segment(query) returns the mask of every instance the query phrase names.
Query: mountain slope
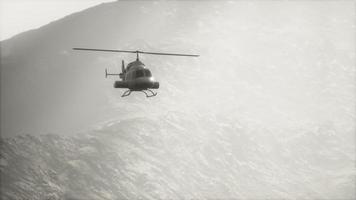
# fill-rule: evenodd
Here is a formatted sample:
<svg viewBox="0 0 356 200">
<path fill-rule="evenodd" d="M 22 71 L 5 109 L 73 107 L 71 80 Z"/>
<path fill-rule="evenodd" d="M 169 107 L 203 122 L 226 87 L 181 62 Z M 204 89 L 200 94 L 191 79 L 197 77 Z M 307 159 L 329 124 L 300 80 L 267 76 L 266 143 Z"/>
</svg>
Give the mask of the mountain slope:
<svg viewBox="0 0 356 200">
<path fill-rule="evenodd" d="M 213 115 L 196 115 L 172 112 L 168 115 L 151 119 L 142 118 L 108 123 L 93 131 L 70 137 L 54 135 L 28 136 L 20 136 L 2 141 L 1 167 L 2 177 L 2 196 L 6 199 L 135 199 L 139 198 L 150 199 L 196 199 L 215 198 L 262 199 L 267 198 L 282 199 L 354 199 L 354 164 L 353 148 L 346 143 L 332 127 L 322 126 L 315 126 L 315 130 L 292 130 L 299 135 L 293 138 L 279 138 L 277 134 L 260 131 L 257 126 L 250 128 L 231 123 L 226 123 L 227 119 L 218 119 Z M 200 128 L 203 123 L 205 129 Z"/>
<path fill-rule="evenodd" d="M 355 75 L 353 47 L 353 12 L 347 2 L 340 4 L 329 2 L 325 4 L 283 2 L 279 3 L 254 3 L 225 1 L 220 4 L 213 2 L 140 2 L 118 1 L 100 5 L 69 16 L 36 30 L 21 34 L 9 40 L 1 42 L 1 118 L 2 122 L 1 131 L 4 136 L 8 136 L 21 133 L 71 133 L 86 129 L 93 124 L 116 118 L 124 119 L 133 115 L 147 116 L 152 112 L 158 114 L 163 110 L 177 110 L 184 109 L 202 112 L 213 109 L 219 112 L 232 111 L 239 119 L 251 119 L 267 126 L 292 126 L 296 123 L 306 124 L 317 121 L 333 121 L 342 129 L 350 126 L 354 122 Z M 152 71 L 157 80 L 161 82 L 158 98 L 144 101 L 139 93 L 125 99 L 118 97 L 124 91 L 112 89 L 113 80 L 103 80 L 103 69 L 118 70 L 121 58 L 127 62 L 134 59 L 135 55 L 86 52 L 75 52 L 70 49 L 76 46 L 83 47 L 143 50 L 202 54 L 198 59 L 178 57 L 143 55 L 141 59 Z"/>
</svg>

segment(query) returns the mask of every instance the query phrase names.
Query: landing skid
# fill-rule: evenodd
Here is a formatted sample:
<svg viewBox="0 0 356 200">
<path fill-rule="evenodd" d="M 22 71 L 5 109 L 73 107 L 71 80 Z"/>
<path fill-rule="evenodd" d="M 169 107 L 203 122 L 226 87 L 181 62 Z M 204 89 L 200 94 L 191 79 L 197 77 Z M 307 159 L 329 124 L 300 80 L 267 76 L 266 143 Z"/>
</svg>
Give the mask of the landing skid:
<svg viewBox="0 0 356 200">
<path fill-rule="evenodd" d="M 138 92 L 143 92 L 146 96 L 147 98 L 156 96 L 158 94 L 149 89 L 146 90 L 138 90 Z M 126 90 L 122 95 L 121 97 L 125 97 L 130 95 L 133 90 Z M 149 94 L 146 92 L 147 90 L 149 93 Z"/>
</svg>

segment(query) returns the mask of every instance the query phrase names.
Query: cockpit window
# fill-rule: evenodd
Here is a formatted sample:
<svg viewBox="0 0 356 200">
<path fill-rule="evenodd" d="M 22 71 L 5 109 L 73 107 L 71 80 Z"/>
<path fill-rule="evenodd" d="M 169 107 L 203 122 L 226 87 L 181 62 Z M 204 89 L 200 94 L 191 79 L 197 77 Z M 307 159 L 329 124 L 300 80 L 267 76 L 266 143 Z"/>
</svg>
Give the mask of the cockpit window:
<svg viewBox="0 0 356 200">
<path fill-rule="evenodd" d="M 134 72 L 134 78 L 147 77 L 152 77 L 152 76 L 151 72 L 147 69 L 141 69 Z"/>
<path fill-rule="evenodd" d="M 147 69 L 143 70 L 145 71 L 145 76 L 147 77 L 151 77 L 152 76 L 151 72 Z"/>
<path fill-rule="evenodd" d="M 139 78 L 144 76 L 144 71 L 142 70 L 137 70 L 135 73 L 135 78 Z"/>
</svg>

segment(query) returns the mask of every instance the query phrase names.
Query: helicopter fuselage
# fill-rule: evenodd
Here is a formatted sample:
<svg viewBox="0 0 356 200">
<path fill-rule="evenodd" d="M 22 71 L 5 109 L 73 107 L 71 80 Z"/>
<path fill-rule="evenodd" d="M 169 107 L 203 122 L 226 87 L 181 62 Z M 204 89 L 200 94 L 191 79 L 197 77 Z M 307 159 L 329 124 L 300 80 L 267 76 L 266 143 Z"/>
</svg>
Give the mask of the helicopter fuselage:
<svg viewBox="0 0 356 200">
<path fill-rule="evenodd" d="M 116 88 L 127 88 L 131 90 L 132 91 L 138 91 L 150 89 L 158 89 L 159 87 L 159 82 L 155 81 L 149 69 L 145 68 L 145 66 L 141 61 L 137 60 L 136 61 L 129 63 L 124 71 L 120 76 L 122 80 L 120 81 L 115 81 L 114 86 Z"/>
</svg>

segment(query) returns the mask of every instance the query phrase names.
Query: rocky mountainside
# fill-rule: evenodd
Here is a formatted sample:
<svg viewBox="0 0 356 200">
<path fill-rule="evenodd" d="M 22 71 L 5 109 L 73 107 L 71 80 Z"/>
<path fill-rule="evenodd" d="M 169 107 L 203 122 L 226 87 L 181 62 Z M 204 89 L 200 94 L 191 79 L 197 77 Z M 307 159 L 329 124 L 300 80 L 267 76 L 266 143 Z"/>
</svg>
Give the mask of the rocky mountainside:
<svg viewBox="0 0 356 200">
<path fill-rule="evenodd" d="M 1 141 L 2 198 L 7 199 L 173 199 L 203 199 L 207 198 L 230 199 L 263 199 L 267 198 L 280 199 L 353 199 L 355 195 L 354 147 L 329 125 L 315 125 L 313 130 L 298 129 L 293 131 L 296 135 L 288 137 L 281 137 L 282 134 L 271 130 L 266 130 L 257 126 L 246 127 L 221 116 L 172 112 L 165 115 L 150 119 L 139 118 L 117 122 L 109 122 L 93 131 L 73 136 L 46 135 L 36 136 L 19 136 Z"/>
</svg>

